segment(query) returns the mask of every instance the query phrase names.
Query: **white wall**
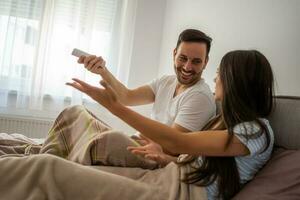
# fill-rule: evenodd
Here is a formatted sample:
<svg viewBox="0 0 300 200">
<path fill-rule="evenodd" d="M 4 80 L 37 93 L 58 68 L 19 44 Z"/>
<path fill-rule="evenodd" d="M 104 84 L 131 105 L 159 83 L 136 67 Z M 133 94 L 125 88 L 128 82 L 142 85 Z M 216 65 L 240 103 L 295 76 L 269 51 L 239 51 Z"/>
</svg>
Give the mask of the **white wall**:
<svg viewBox="0 0 300 200">
<path fill-rule="evenodd" d="M 158 74 L 160 55 L 163 25 L 165 16 L 165 12 L 166 0 L 137 0 L 136 15 L 134 30 L 133 43 L 130 61 L 130 68 L 127 86 L 130 88 L 135 88 L 145 84 L 156 78 Z M 127 133 L 131 134 L 135 132 L 135 130 L 107 111 L 99 107 L 98 109 L 94 109 L 97 115 L 98 116 L 113 127 L 117 129 L 122 130 Z M 152 105 L 133 107 L 133 109 L 144 115 L 149 117 L 151 111 Z"/>
<path fill-rule="evenodd" d="M 196 28 L 205 32 L 213 38 L 213 45 L 211 51 L 209 64 L 203 76 L 212 88 L 214 88 L 213 78 L 214 78 L 216 69 L 223 55 L 230 50 L 241 49 L 256 49 L 262 52 L 269 60 L 273 68 L 277 84 L 276 90 L 277 94 L 286 95 L 295 95 L 300 96 L 300 0 L 184 0 L 167 0 L 166 11 L 162 42 L 159 75 L 173 73 L 172 51 L 175 46 L 179 33 L 186 28 Z"/>
<path fill-rule="evenodd" d="M 138 0 L 136 15 L 135 28 L 133 46 L 129 76 L 128 81 L 128 87 L 134 87 L 139 86 L 146 83 L 150 81 L 157 76 L 158 72 L 162 34 L 163 25 L 165 14 L 165 10 L 166 0 Z"/>
</svg>

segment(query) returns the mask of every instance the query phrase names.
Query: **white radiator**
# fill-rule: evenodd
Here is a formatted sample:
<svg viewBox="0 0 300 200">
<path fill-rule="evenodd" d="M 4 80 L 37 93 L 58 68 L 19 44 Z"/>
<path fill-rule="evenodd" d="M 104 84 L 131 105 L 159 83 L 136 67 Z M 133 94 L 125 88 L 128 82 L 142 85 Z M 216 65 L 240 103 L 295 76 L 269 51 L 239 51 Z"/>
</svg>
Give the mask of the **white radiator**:
<svg viewBox="0 0 300 200">
<path fill-rule="evenodd" d="M 36 119 L 30 119 L 18 118 L 12 117 L 0 116 L 0 132 L 7 133 L 19 133 L 31 138 L 44 138 L 47 134 L 53 123 L 53 121 L 40 120 Z"/>
</svg>

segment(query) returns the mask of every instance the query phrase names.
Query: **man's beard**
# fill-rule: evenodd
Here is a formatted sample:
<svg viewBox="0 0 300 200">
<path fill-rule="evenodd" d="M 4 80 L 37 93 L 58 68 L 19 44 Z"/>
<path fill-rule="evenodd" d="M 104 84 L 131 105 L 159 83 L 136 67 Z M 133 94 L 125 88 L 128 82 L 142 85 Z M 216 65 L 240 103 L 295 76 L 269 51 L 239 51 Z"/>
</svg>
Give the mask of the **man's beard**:
<svg viewBox="0 0 300 200">
<path fill-rule="evenodd" d="M 197 73 L 195 71 L 187 72 L 182 68 L 181 67 L 177 68 L 174 64 L 174 68 L 177 78 L 178 82 L 183 85 L 191 86 L 198 82 L 199 81 L 201 77 L 202 71 L 201 71 Z"/>
</svg>

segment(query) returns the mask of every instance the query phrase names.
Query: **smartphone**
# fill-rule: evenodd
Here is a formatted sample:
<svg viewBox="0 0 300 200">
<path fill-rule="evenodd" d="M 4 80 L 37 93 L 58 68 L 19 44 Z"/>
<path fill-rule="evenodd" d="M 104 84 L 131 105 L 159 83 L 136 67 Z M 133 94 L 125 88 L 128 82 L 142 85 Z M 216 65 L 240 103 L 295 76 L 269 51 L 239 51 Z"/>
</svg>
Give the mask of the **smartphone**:
<svg viewBox="0 0 300 200">
<path fill-rule="evenodd" d="M 77 57 L 79 57 L 83 55 L 84 56 L 88 56 L 92 54 L 90 54 L 85 52 L 79 49 L 75 48 L 74 48 L 72 52 L 72 56 L 73 55 Z"/>
</svg>

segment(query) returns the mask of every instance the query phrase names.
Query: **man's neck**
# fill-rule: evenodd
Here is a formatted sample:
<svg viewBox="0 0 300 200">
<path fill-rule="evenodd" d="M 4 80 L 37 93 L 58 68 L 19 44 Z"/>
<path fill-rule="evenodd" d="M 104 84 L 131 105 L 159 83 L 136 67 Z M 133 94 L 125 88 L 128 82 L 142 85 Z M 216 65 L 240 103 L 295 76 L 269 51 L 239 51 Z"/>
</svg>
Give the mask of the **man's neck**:
<svg viewBox="0 0 300 200">
<path fill-rule="evenodd" d="M 177 83 L 175 91 L 173 97 L 175 97 L 180 94 L 182 93 L 187 89 L 193 86 L 198 83 L 201 79 L 200 77 L 198 80 L 193 83 L 188 85 L 184 84 L 181 84 L 181 83 L 177 81 Z"/>
<path fill-rule="evenodd" d="M 175 97 L 180 94 L 184 92 L 184 91 L 190 87 L 194 86 L 192 85 L 185 85 L 178 83 L 177 83 L 175 91 L 173 97 Z"/>
</svg>

